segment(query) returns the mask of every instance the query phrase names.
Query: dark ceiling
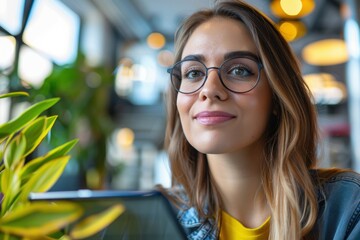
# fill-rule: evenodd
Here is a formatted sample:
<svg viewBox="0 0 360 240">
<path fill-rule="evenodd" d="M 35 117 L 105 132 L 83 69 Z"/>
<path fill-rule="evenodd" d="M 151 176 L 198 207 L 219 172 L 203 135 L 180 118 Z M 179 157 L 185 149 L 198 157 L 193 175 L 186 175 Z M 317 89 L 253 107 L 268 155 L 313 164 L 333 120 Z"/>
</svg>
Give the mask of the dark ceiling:
<svg viewBox="0 0 360 240">
<path fill-rule="evenodd" d="M 206 8 L 212 5 L 215 0 L 150 0 L 80 0 L 76 1 L 66 0 L 62 0 L 81 15 L 87 12 L 89 7 L 95 7 L 102 13 L 125 40 L 130 40 L 143 39 L 151 32 L 155 31 L 160 32 L 171 38 L 176 28 L 181 20 L 195 11 L 202 8 Z M 341 0 L 315 0 L 316 4 L 314 11 L 302 19 L 308 28 L 309 34 L 338 34 L 342 27 L 342 21 L 339 10 L 341 5 Z M 248 0 L 248 2 L 259 9 L 275 21 L 279 20 L 270 12 L 270 0 Z"/>
<path fill-rule="evenodd" d="M 136 41 L 145 39 L 149 33 L 156 31 L 164 34 L 168 39 L 168 41 L 172 41 L 174 32 L 182 19 L 198 9 L 206 8 L 212 5 L 215 0 L 150 0 L 81 0 L 75 1 L 67 0 L 63 0 L 81 15 L 86 12 L 88 7 L 96 8 L 111 24 L 120 37 L 125 41 Z M 307 29 L 307 34 L 297 40 L 292 42 L 291 44 L 295 52 L 301 57 L 301 51 L 305 45 L 314 41 L 326 38 L 342 38 L 343 20 L 341 16 L 341 0 L 315 0 L 315 8 L 312 13 L 301 19 Z M 275 22 L 279 22 L 278 18 L 274 16 L 270 10 L 270 0 L 248 0 L 248 2 L 259 9 L 274 20 Z M 310 72 L 315 71 L 309 66 L 304 66 L 304 72 Z"/>
</svg>

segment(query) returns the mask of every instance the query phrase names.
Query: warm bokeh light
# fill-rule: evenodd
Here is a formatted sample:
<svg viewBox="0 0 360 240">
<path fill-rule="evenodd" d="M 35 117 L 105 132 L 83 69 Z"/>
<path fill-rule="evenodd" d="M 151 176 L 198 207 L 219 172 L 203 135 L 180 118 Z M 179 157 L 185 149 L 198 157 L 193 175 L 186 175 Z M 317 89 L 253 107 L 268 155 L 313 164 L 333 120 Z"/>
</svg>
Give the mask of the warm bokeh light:
<svg viewBox="0 0 360 240">
<path fill-rule="evenodd" d="M 270 8 L 273 14 L 276 16 L 280 18 L 287 19 L 301 18 L 309 14 L 313 11 L 315 7 L 315 3 L 314 0 L 273 0 L 270 4 Z"/>
<path fill-rule="evenodd" d="M 117 134 L 117 145 L 122 148 L 128 148 L 132 146 L 135 138 L 135 135 L 133 131 L 129 128 L 123 128 L 119 130 Z"/>
<path fill-rule="evenodd" d="M 174 62 L 174 57 L 175 59 L 174 53 L 168 50 L 164 50 L 160 51 L 157 57 L 158 63 L 162 66 L 167 67 L 171 66 Z"/>
<path fill-rule="evenodd" d="M 283 10 L 287 15 L 296 16 L 300 12 L 302 8 L 302 4 L 301 0 L 280 0 L 280 5 Z"/>
<path fill-rule="evenodd" d="M 129 94 L 132 88 L 133 84 L 134 73 L 132 69 L 133 61 L 129 58 L 124 58 L 119 61 L 119 64 L 116 70 L 115 83 L 115 89 L 116 93 L 120 96 L 125 96 Z"/>
<path fill-rule="evenodd" d="M 11 67 L 13 64 L 15 56 L 15 51 L 16 41 L 14 37 L 10 36 L 0 36 L 0 51 L 1 55 L 0 60 L 0 69 L 2 70 Z"/>
<path fill-rule="evenodd" d="M 27 47 L 22 47 L 20 51 L 19 66 L 19 77 L 28 84 L 35 88 L 41 87 L 45 78 L 52 72 L 53 66 L 51 62 L 46 58 L 40 55 L 33 50 Z"/>
<path fill-rule="evenodd" d="M 153 32 L 155 33 L 151 33 L 147 38 L 147 42 L 148 46 L 154 49 L 160 49 L 165 46 L 166 40 L 164 36 L 160 33 L 159 33 Z"/>
<path fill-rule="evenodd" d="M 295 40 L 305 35 L 306 33 L 306 28 L 303 22 L 294 20 L 292 21 L 282 21 L 279 25 L 279 29 L 281 33 L 286 40 L 290 42 Z"/>
<path fill-rule="evenodd" d="M 344 63 L 348 60 L 348 54 L 349 56 L 348 50 L 346 44 L 343 40 L 337 39 L 326 39 L 315 42 L 311 43 L 304 48 L 302 52 L 302 56 L 305 61 L 310 64 L 314 65 L 323 66 L 334 65 Z"/>
<path fill-rule="evenodd" d="M 346 87 L 344 83 L 337 81 L 333 75 L 326 73 L 309 74 L 304 76 L 305 81 L 309 87 L 314 97 L 315 103 L 320 104 L 327 104 L 332 105 L 340 103 L 346 99 L 347 95 Z"/>
</svg>

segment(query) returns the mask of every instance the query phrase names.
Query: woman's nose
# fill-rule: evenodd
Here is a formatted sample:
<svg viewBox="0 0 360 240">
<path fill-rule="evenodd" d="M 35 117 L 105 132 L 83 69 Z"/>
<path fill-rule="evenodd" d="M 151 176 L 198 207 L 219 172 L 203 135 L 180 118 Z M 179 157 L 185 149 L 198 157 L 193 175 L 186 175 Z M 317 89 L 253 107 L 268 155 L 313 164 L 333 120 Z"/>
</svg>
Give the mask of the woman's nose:
<svg viewBox="0 0 360 240">
<path fill-rule="evenodd" d="M 224 100 L 228 97 L 228 92 L 226 88 L 222 85 L 217 69 L 209 69 L 207 78 L 202 88 L 201 88 L 199 96 L 201 100 L 212 99 Z"/>
</svg>

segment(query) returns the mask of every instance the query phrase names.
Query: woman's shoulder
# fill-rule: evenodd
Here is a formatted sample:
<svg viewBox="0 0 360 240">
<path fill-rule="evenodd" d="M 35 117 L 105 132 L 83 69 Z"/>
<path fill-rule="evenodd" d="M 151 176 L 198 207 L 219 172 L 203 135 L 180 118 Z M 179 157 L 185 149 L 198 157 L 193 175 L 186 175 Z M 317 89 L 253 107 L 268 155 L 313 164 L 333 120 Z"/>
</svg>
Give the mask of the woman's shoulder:
<svg viewBox="0 0 360 240">
<path fill-rule="evenodd" d="M 350 170 L 332 169 L 321 169 L 312 172 L 312 174 L 316 180 L 319 205 L 319 216 L 318 221 L 322 233 L 321 236 L 327 237 L 322 239 L 357 239 L 352 237 L 359 237 L 360 231 L 360 174 Z"/>
<path fill-rule="evenodd" d="M 360 185 L 360 174 L 351 170 L 342 169 L 338 169 L 334 171 L 337 172 L 327 180 L 329 181 L 327 182 L 331 182 L 346 181 L 355 184 L 358 188 Z M 333 170 L 331 169 L 329 170 L 322 170 L 324 171 L 328 171 L 332 172 Z"/>
<path fill-rule="evenodd" d="M 346 201 L 355 202 L 360 202 L 360 174 L 356 172 L 350 170 L 340 169 L 318 169 L 311 171 L 317 191 L 319 201 L 323 201 L 330 202 L 328 201 L 343 202 L 348 202 Z"/>
<path fill-rule="evenodd" d="M 201 220 L 195 208 L 189 206 L 189 200 L 188 196 L 182 187 L 176 187 L 172 188 L 166 189 L 166 195 L 167 197 L 170 201 L 171 202 L 174 209 L 177 213 L 178 220 L 184 225 L 196 225 L 201 223 Z"/>
<path fill-rule="evenodd" d="M 214 228 L 214 222 L 210 219 L 202 218 L 196 208 L 190 205 L 188 196 L 184 190 L 184 189 L 180 187 L 166 189 L 166 194 L 172 204 L 177 216 L 179 223 L 181 224 L 187 235 L 188 239 L 203 239 L 209 240 L 216 239 L 216 228 Z"/>
<path fill-rule="evenodd" d="M 346 189 L 350 189 L 355 192 L 360 194 L 360 174 L 351 170 L 341 169 L 319 169 L 315 170 L 312 170 L 311 173 L 315 181 L 316 185 L 321 186 L 321 188 L 333 192 L 339 191 L 339 190 L 343 191 Z"/>
</svg>

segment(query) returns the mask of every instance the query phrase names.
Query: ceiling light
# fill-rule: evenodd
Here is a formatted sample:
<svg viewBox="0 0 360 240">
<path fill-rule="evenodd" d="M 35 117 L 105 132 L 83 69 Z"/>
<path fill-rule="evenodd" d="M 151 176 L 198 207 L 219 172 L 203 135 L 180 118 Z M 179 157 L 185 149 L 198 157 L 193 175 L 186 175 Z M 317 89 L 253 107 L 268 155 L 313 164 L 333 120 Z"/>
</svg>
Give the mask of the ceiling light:
<svg viewBox="0 0 360 240">
<path fill-rule="evenodd" d="M 290 42 L 295 40 L 305 35 L 306 33 L 306 27 L 304 23 L 300 21 L 296 20 L 293 20 L 289 21 L 281 21 L 279 24 L 279 29 L 281 33 L 286 40 Z"/>
<path fill-rule="evenodd" d="M 305 61 L 310 64 L 320 66 L 326 66 L 339 64 L 344 63 L 348 60 L 348 50 L 345 41 L 338 39 L 326 39 L 315 42 L 311 43 L 304 48 L 302 52 L 302 56 Z"/>
<path fill-rule="evenodd" d="M 118 132 L 116 138 L 117 136 L 117 143 L 119 147 L 124 148 L 128 148 L 132 146 L 134 142 L 135 136 L 135 134 L 132 129 L 128 128 L 121 128 Z"/>
<path fill-rule="evenodd" d="M 315 7 L 315 3 L 314 0 L 273 0 L 270 4 L 270 8 L 274 15 L 280 18 L 286 18 L 284 19 L 295 18 L 301 18 L 309 14 L 313 11 Z"/>
<path fill-rule="evenodd" d="M 118 95 L 123 97 L 129 95 L 133 87 L 133 83 L 134 73 L 132 67 L 134 63 L 133 62 L 130 58 L 122 58 L 119 62 L 119 64 L 115 72 L 115 90 Z"/>
<path fill-rule="evenodd" d="M 282 9 L 287 15 L 296 16 L 300 12 L 302 8 L 302 4 L 301 0 L 280 0 L 280 5 Z"/>
<path fill-rule="evenodd" d="M 166 40 L 164 36 L 160 33 L 154 32 L 155 33 L 151 33 L 147 38 L 147 43 L 149 47 L 155 49 L 159 49 L 165 46 Z"/>
<path fill-rule="evenodd" d="M 315 73 L 313 74 L 308 74 L 303 77 L 306 83 L 309 87 L 313 95 L 316 104 L 326 104 L 331 105 L 338 104 L 345 100 L 347 96 L 346 85 L 341 82 L 337 81 L 333 75 L 326 73 Z"/>
</svg>

